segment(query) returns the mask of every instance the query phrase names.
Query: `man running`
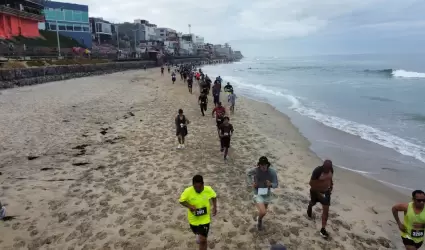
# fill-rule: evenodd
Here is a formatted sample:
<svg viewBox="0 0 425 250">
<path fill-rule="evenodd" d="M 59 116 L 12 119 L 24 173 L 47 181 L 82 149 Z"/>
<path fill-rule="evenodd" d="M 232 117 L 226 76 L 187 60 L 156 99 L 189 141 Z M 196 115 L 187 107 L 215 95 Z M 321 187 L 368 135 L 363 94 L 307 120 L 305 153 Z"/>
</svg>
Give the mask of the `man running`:
<svg viewBox="0 0 425 250">
<path fill-rule="evenodd" d="M 312 218 L 312 207 L 319 201 L 322 205 L 322 227 L 320 231 L 320 235 L 325 239 L 329 237 L 329 235 L 325 228 L 326 228 L 329 213 L 329 209 L 331 198 L 331 193 L 333 189 L 333 173 L 334 175 L 333 165 L 331 160 L 325 160 L 322 166 L 319 166 L 314 169 L 310 181 L 310 196 L 311 198 L 308 206 L 307 213 L 308 217 Z"/>
<path fill-rule="evenodd" d="M 268 160 L 266 156 L 260 157 L 256 167 L 248 170 L 247 173 L 247 178 L 248 183 L 253 187 L 254 199 L 255 204 L 258 211 L 258 215 L 256 216 L 257 226 L 258 231 L 263 229 L 262 223 L 265 215 L 266 215 L 268 207 L 271 202 L 271 188 L 278 188 L 278 180 L 276 172 L 271 166 L 270 162 Z"/>
<path fill-rule="evenodd" d="M 220 126 L 219 128 L 220 140 L 221 148 L 221 152 L 224 152 L 224 158 L 225 162 L 227 160 L 228 150 L 230 146 L 231 137 L 233 134 L 234 130 L 232 124 L 229 123 L 229 116 L 228 118 L 227 116 L 223 118 L 223 122 Z"/>
<path fill-rule="evenodd" d="M 217 107 L 217 105 L 220 101 L 220 93 L 221 89 L 219 84 L 217 83 L 219 82 L 215 82 L 213 87 L 212 90 L 213 98 L 215 107 L 216 105 Z"/>
<path fill-rule="evenodd" d="M 224 92 L 229 93 L 233 91 L 233 86 L 229 84 L 231 83 L 227 82 L 227 84 L 224 88 Z"/>
<path fill-rule="evenodd" d="M 171 75 L 172 79 L 172 83 L 174 84 L 176 80 L 176 76 L 175 72 L 172 72 Z"/>
<path fill-rule="evenodd" d="M 162 65 L 161 68 L 161 75 L 164 75 L 164 65 Z"/>
<path fill-rule="evenodd" d="M 177 117 L 175 118 L 176 134 L 176 135 L 178 138 L 179 145 L 178 145 L 177 149 L 184 149 L 185 147 L 184 142 L 185 144 L 185 135 L 186 137 L 188 133 L 187 126 L 190 122 L 185 116 L 182 109 L 179 109 Z"/>
<path fill-rule="evenodd" d="M 233 91 L 232 89 L 228 97 L 228 102 L 230 105 L 230 110 L 231 114 L 234 114 L 234 110 L 236 98 L 237 98 Z"/>
<path fill-rule="evenodd" d="M 208 110 L 207 109 L 208 100 L 208 96 L 207 96 L 206 92 L 201 91 L 201 93 L 198 99 L 198 104 L 200 105 L 202 116 L 205 116 L 204 111 Z"/>
<path fill-rule="evenodd" d="M 214 113 L 216 113 L 216 122 L 218 133 L 219 131 L 218 129 L 223 122 L 223 119 L 226 114 L 226 111 L 224 107 L 223 107 L 221 102 L 219 102 L 217 106 L 213 109 L 212 113 L 212 117 L 214 117 Z"/>
<path fill-rule="evenodd" d="M 392 212 L 401 234 L 402 241 L 406 249 L 407 250 L 418 250 L 422 245 L 424 240 L 425 222 L 425 212 L 424 208 L 425 200 L 425 193 L 421 190 L 416 190 L 412 192 L 412 202 L 407 203 L 403 203 L 397 204 L 392 207 Z M 399 212 L 404 212 L 404 220 L 402 223 L 399 218 Z"/>
<path fill-rule="evenodd" d="M 186 188 L 181 195 L 179 200 L 180 204 L 188 209 L 187 215 L 191 230 L 196 236 L 196 241 L 199 245 L 199 250 L 207 250 L 207 240 L 211 219 L 211 213 L 214 217 L 217 213 L 217 200 L 215 191 L 209 186 L 204 186 L 203 176 L 199 175 L 195 175 L 192 180 L 193 186 Z M 211 211 L 211 207 L 210 200 L 213 202 L 213 206 Z"/>
<path fill-rule="evenodd" d="M 193 77 L 190 73 L 189 76 L 187 80 L 187 81 L 189 92 L 190 93 L 192 94 L 193 81 Z"/>
<path fill-rule="evenodd" d="M 171 71 L 171 66 L 172 65 L 168 64 L 168 73 L 172 72 Z"/>
</svg>

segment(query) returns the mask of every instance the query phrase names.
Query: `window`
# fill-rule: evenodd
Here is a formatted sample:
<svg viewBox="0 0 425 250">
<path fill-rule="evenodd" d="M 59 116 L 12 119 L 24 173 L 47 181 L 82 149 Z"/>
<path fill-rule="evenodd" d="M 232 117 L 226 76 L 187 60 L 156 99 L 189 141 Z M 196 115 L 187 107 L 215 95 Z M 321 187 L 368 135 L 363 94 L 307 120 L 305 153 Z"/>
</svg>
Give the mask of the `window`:
<svg viewBox="0 0 425 250">
<path fill-rule="evenodd" d="M 58 26 L 60 31 L 65 31 L 66 30 L 66 26 L 62 24 L 59 24 Z"/>
<path fill-rule="evenodd" d="M 73 21 L 76 21 L 81 22 L 82 20 L 82 15 L 80 11 L 73 11 Z"/>
<path fill-rule="evenodd" d="M 69 31 L 73 31 L 74 29 L 73 30 L 73 25 L 66 25 L 66 30 Z"/>
<path fill-rule="evenodd" d="M 71 10 L 64 10 L 65 20 L 68 21 L 73 21 L 73 11 Z"/>
<path fill-rule="evenodd" d="M 50 24 L 50 30 L 54 30 L 55 32 L 56 28 L 56 25 L 54 24 Z"/>
<path fill-rule="evenodd" d="M 82 31 L 82 28 L 80 24 L 76 24 L 75 26 L 74 24 L 74 31 Z"/>
<path fill-rule="evenodd" d="M 83 31 L 88 32 L 89 32 L 89 27 L 87 26 L 83 26 Z"/>
</svg>

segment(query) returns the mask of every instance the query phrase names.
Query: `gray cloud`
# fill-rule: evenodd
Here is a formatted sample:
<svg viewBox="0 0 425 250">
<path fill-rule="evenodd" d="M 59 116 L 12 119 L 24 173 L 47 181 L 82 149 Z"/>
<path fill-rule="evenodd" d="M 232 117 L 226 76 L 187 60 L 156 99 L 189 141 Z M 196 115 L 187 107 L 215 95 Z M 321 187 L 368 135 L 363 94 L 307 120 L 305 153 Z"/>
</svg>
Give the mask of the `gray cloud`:
<svg viewBox="0 0 425 250">
<path fill-rule="evenodd" d="M 232 0 L 197 0 L 159 0 L 151 1 L 129 0 L 125 1 L 117 0 L 71 0 L 77 3 L 89 5 L 90 15 L 103 17 L 107 20 L 118 22 L 126 21 L 131 22 L 135 19 L 145 19 L 160 26 L 169 27 L 184 32 L 188 32 L 188 24 L 192 24 L 192 32 L 204 36 L 207 40 L 212 42 L 245 41 L 246 44 L 271 40 L 284 42 L 292 38 L 325 41 L 327 37 L 365 35 L 369 39 L 378 39 L 380 35 L 385 36 L 396 30 L 403 37 L 402 33 L 415 34 L 419 35 L 425 27 L 425 17 L 422 13 L 425 9 L 425 1 L 417 0 L 287 0 Z"/>
</svg>

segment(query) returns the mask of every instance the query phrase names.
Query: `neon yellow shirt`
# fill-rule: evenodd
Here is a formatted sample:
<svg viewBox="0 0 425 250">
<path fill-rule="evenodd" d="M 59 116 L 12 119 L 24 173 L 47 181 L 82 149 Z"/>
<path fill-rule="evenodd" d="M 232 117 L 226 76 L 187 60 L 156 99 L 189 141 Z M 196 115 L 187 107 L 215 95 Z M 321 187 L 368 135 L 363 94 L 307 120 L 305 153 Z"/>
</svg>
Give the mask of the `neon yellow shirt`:
<svg viewBox="0 0 425 250">
<path fill-rule="evenodd" d="M 404 238 L 410 239 L 416 243 L 419 243 L 424 241 L 425 222 L 425 208 L 421 213 L 417 214 L 416 214 L 413 208 L 413 202 L 408 203 L 408 209 L 405 215 L 404 216 L 404 225 L 406 229 L 407 233 L 401 232 L 401 236 Z"/>
<path fill-rule="evenodd" d="M 193 212 L 188 209 L 188 220 L 190 224 L 195 226 L 208 224 L 211 220 L 211 210 L 210 199 L 216 198 L 216 194 L 214 190 L 209 186 L 204 186 L 204 190 L 200 193 L 196 192 L 193 186 L 186 188 L 180 197 L 179 202 L 185 202 L 196 207 L 197 211 Z"/>
</svg>

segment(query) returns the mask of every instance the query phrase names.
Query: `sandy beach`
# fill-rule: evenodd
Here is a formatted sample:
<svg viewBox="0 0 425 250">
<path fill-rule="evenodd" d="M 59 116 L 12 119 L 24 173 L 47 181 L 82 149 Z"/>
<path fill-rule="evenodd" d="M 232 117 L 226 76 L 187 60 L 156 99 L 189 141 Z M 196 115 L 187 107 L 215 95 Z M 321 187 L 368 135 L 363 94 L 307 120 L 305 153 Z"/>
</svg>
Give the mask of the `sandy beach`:
<svg viewBox="0 0 425 250">
<path fill-rule="evenodd" d="M 188 225 L 185 209 L 178 203 L 179 194 L 190 184 L 194 174 L 203 174 L 206 184 L 214 188 L 218 196 L 218 214 L 212 220 L 209 242 L 209 249 L 268 249 L 272 242 L 284 243 L 290 250 L 338 249 L 361 250 L 400 249 L 400 239 L 391 212 L 392 203 L 408 201 L 409 197 L 355 173 L 336 168 L 334 193 L 332 199 L 328 229 L 332 239 L 324 241 L 318 233 L 321 223 L 321 206 L 316 206 L 314 210 L 316 217 L 313 221 L 305 216 L 309 198 L 309 180 L 312 169 L 322 163 L 309 149 L 309 143 L 291 123 L 287 117 L 266 104 L 239 97 L 236 104 L 236 112 L 230 120 L 235 129 L 228 163 L 223 162 L 214 120 L 208 115 L 202 118 L 197 102 L 199 90 L 195 87 L 192 96 L 180 78 L 173 86 L 170 75 L 161 76 L 159 69 L 151 69 L 116 73 L 108 75 L 74 79 L 28 87 L 4 90 L 0 95 L 0 201 L 7 205 L 8 215 L 17 217 L 0 223 L 0 249 L 144 249 L 148 250 L 171 249 L 196 249 L 195 239 Z M 263 155 L 267 155 L 278 173 L 280 187 L 274 191 L 274 201 L 264 221 L 265 231 L 257 232 L 253 219 L 254 211 L 251 193 L 246 184 L 245 172 Z M 185 150 L 177 150 L 174 120 L 180 107 L 191 122 Z M 213 109 L 209 103 L 208 114 Z"/>
</svg>

